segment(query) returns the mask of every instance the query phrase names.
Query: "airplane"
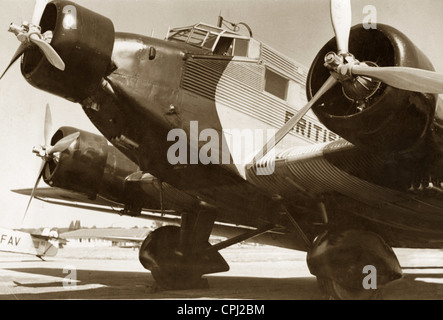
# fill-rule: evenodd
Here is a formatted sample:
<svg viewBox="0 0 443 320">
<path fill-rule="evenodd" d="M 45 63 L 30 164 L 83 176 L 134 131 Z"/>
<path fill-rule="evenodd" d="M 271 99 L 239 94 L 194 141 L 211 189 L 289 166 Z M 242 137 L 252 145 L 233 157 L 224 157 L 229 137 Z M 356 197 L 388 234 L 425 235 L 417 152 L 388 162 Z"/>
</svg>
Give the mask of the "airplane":
<svg viewBox="0 0 443 320">
<path fill-rule="evenodd" d="M 58 233 L 54 230 L 49 230 L 49 228 L 44 229 L 41 234 L 37 234 L 8 229 L 4 228 L 0 228 L 0 251 L 14 253 L 35 255 L 42 260 L 44 256 L 54 257 L 57 253 L 58 249 L 54 242 L 58 240 Z"/>
<path fill-rule="evenodd" d="M 21 57 L 21 72 L 27 82 L 36 88 L 79 104 L 103 136 L 70 127 L 61 127 L 47 144 L 35 152 L 43 161 L 34 189 L 16 191 L 47 201 L 136 217 L 179 220 L 181 225 L 160 227 L 149 234 L 140 247 L 139 259 L 161 288 L 184 289 L 197 287 L 203 275 L 229 270 L 229 266 L 218 251 L 246 240 L 307 252 L 307 266 L 327 296 L 337 299 L 377 299 L 383 287 L 402 277 L 402 270 L 392 247 L 423 248 L 441 248 L 443 244 L 442 152 L 443 108 L 438 96 L 443 90 L 443 76 L 435 72 L 429 59 L 401 31 L 379 22 L 374 30 L 360 24 L 351 27 L 351 4 L 349 0 L 330 0 L 331 20 L 335 36 L 320 49 L 309 70 L 254 37 L 251 30 L 246 34 L 238 30 L 244 23 L 224 23 L 222 17 L 216 26 L 204 23 L 170 29 L 164 39 L 115 31 L 111 20 L 72 2 L 58 0 L 50 2 L 37 1 L 31 23 L 11 24 L 10 30 L 21 43 L 6 70 Z M 368 289 L 365 284 L 367 266 L 372 266 L 377 285 Z M 225 235 L 228 239 L 212 246 L 208 241 L 211 234 Z M 51 188 L 37 188 L 41 177 Z"/>
</svg>

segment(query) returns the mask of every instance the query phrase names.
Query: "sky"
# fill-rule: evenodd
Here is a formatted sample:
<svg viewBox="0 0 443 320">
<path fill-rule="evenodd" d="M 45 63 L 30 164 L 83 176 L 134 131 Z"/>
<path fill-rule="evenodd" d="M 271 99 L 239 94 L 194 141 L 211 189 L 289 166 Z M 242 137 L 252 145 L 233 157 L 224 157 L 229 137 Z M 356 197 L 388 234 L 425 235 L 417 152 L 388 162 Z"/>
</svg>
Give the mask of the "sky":
<svg viewBox="0 0 443 320">
<path fill-rule="evenodd" d="M 200 22 L 216 24 L 219 13 L 228 21 L 248 23 L 255 37 L 308 67 L 321 47 L 333 36 L 329 13 L 329 0 L 99 0 L 79 0 L 73 1 L 113 20 L 116 31 L 130 32 L 164 38 L 169 27 L 187 26 Z M 80 106 L 31 87 L 23 78 L 17 62 L 0 82 L 0 147 L 2 151 L 0 187 L 0 226 L 8 228 L 35 227 L 67 227 L 72 220 L 81 220 L 83 226 L 112 227 L 127 227 L 148 225 L 144 220 L 51 205 L 34 199 L 23 223 L 22 218 L 28 201 L 27 197 L 14 194 L 9 190 L 32 187 L 37 177 L 41 160 L 31 152 L 33 146 L 39 146 L 43 141 L 44 108 L 48 102 L 51 107 L 53 132 L 65 125 L 98 133 L 94 126 L 90 123 Z M 429 57 L 437 71 L 443 73 L 443 43 L 441 34 L 443 30 L 443 0 L 352 0 L 353 19 L 352 24 L 362 23 L 366 16 L 363 9 L 369 5 L 376 9 L 377 22 L 390 25 L 402 31 Z M 7 32 L 10 22 L 21 24 L 24 19 L 30 21 L 34 7 L 34 0 L 0 0 L 0 73 L 5 69 L 19 44 L 13 34 Z M 46 186 L 42 181 L 40 186 Z"/>
</svg>

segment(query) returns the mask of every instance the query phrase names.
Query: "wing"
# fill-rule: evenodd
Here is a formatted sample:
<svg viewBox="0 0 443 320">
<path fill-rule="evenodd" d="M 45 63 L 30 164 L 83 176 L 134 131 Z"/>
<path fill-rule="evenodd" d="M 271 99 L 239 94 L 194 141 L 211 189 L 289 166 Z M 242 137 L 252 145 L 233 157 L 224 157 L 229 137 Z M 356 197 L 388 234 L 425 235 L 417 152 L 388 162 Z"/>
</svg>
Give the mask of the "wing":
<svg viewBox="0 0 443 320">
<path fill-rule="evenodd" d="M 275 158 L 265 157 L 247 169 L 247 180 L 273 194 L 279 194 L 289 206 L 296 207 L 300 212 L 304 211 L 308 219 L 326 224 L 330 213 L 341 218 L 342 222 L 361 219 L 379 229 L 386 239 L 393 239 L 396 233 L 404 236 L 396 239 L 395 246 L 411 245 L 408 240 L 413 232 L 420 234 L 425 232 L 435 236 L 442 235 L 443 219 L 443 205 L 442 190 L 431 184 L 414 189 L 411 179 L 411 162 L 408 158 L 394 157 L 364 151 L 343 139 L 330 143 L 301 147 L 295 147 L 276 154 Z M 271 175 L 257 175 L 257 169 L 268 166 L 274 169 Z M 325 202 L 330 209 L 325 210 Z"/>
<path fill-rule="evenodd" d="M 63 238 L 49 236 L 38 234 L 31 234 L 32 237 L 36 239 L 47 241 L 47 242 L 55 240 L 56 241 L 60 244 L 67 244 L 68 242 L 69 241 Z"/>
<path fill-rule="evenodd" d="M 39 188 L 35 190 L 34 197 L 39 200 L 48 203 L 88 210 L 100 212 L 111 213 L 122 215 L 124 208 L 124 204 L 109 200 L 99 197 L 92 199 L 83 194 L 59 188 L 51 187 L 46 188 Z M 166 214 L 172 215 L 177 213 L 173 210 L 161 210 L 161 208 L 148 208 L 143 211 L 139 217 L 150 220 L 154 220 L 162 222 L 175 222 L 180 221 L 170 217 L 165 217 Z M 28 196 L 31 196 L 33 190 L 31 188 L 11 190 L 16 193 Z"/>
<path fill-rule="evenodd" d="M 59 188 L 51 187 L 47 188 L 37 188 L 34 193 L 36 199 L 47 203 L 88 210 L 122 215 L 124 208 L 124 204 L 119 203 L 98 197 L 94 200 L 83 194 Z M 254 243 L 275 245 L 277 246 L 302 250 L 306 251 L 308 247 L 304 244 L 305 240 L 301 238 L 299 234 L 288 234 L 283 230 L 274 229 L 253 238 Z M 139 218 L 175 225 L 180 225 L 181 221 L 179 216 L 180 212 L 176 210 L 162 210 L 158 208 L 152 209 L 145 209 L 136 217 Z M 212 235 L 232 238 L 256 230 L 249 226 L 220 222 L 216 222 L 212 231 Z M 32 193 L 33 189 L 22 189 L 12 190 L 13 192 L 28 196 Z M 139 238 L 113 238 L 111 240 L 136 242 L 144 240 Z M 174 203 L 177 204 L 176 199 Z"/>
<path fill-rule="evenodd" d="M 99 237 L 99 238 L 112 241 L 121 242 L 129 242 L 133 243 L 138 244 L 142 243 L 145 239 L 145 237 L 140 238 L 136 237 L 132 237 L 114 236 L 102 236 L 104 237 Z"/>
</svg>

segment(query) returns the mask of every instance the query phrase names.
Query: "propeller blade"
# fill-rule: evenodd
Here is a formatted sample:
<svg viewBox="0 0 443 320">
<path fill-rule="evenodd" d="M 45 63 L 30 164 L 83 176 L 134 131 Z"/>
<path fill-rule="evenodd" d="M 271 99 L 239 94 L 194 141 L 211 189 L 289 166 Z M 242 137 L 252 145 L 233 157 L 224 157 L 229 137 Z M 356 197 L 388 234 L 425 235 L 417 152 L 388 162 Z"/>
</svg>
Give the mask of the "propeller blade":
<svg viewBox="0 0 443 320">
<path fill-rule="evenodd" d="M 57 152 L 61 152 L 65 150 L 79 137 L 80 133 L 81 132 L 76 132 L 65 137 L 58 141 L 54 146 L 50 148 L 47 152 L 48 155 L 51 155 Z"/>
<path fill-rule="evenodd" d="M 64 71 L 65 69 L 65 64 L 61 58 L 51 45 L 49 44 L 45 41 L 41 39 L 40 38 L 37 34 L 32 34 L 30 37 L 30 41 L 38 46 L 51 64 L 58 69 Z"/>
<path fill-rule="evenodd" d="M 361 65 L 352 65 L 351 73 L 354 75 L 366 76 L 377 79 L 393 87 L 404 90 L 419 92 L 440 94 L 443 93 L 443 75 L 432 71 L 406 67 L 372 67 Z"/>
<path fill-rule="evenodd" d="M 295 115 L 286 122 L 276 133 L 273 138 L 269 139 L 267 143 L 263 147 L 256 155 L 253 159 L 253 163 L 256 163 L 259 159 L 263 157 L 276 145 L 285 137 L 300 120 L 312 107 L 319 99 L 319 98 L 334 86 L 338 81 L 332 76 L 330 76 L 309 102 Z"/>
<path fill-rule="evenodd" d="M 13 56 L 9 64 L 3 73 L 0 77 L 0 81 L 9 69 L 15 62 L 15 61 L 19 59 L 22 54 L 23 54 L 26 49 L 27 45 L 25 43 L 21 43 L 21 44 Z"/>
<path fill-rule="evenodd" d="M 47 161 L 43 160 L 39 170 L 39 174 L 35 183 L 33 190 L 32 190 L 30 198 L 26 208 L 25 213 L 22 219 L 22 223 L 23 222 L 26 216 L 32 200 L 34 197 L 35 192 L 38 185 L 42 176 L 43 176 L 44 169 L 46 162 Z"/>
<path fill-rule="evenodd" d="M 46 106 L 45 114 L 44 131 L 44 140 L 45 146 L 49 146 L 50 144 L 50 136 L 52 132 L 52 118 L 50 108 L 48 103 Z"/>
<path fill-rule="evenodd" d="M 38 26 L 40 25 L 40 21 L 43 14 L 45 8 L 48 2 L 47 0 L 36 0 L 36 1 L 31 22 L 34 26 Z"/>
<path fill-rule="evenodd" d="M 349 0 L 330 0 L 330 9 L 332 25 L 335 33 L 337 44 L 338 54 L 349 53 L 348 49 L 349 37 L 352 20 L 351 1 Z"/>
</svg>

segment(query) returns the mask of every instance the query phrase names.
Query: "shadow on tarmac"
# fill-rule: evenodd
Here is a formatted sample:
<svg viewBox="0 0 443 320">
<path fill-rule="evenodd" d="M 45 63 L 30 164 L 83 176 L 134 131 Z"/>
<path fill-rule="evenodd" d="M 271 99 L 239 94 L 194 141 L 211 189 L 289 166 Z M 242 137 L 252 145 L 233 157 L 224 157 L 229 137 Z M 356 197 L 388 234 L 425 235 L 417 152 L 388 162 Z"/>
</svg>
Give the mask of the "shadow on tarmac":
<svg viewBox="0 0 443 320">
<path fill-rule="evenodd" d="M 76 270 L 76 287 L 72 289 L 63 289 L 62 269 L 44 268 L 19 268 L 6 270 L 44 276 L 59 277 L 61 281 L 37 282 L 14 281 L 14 285 L 17 287 L 13 294 L 0 294 L 0 299 L 5 300 L 11 299 L 28 300 L 69 299 L 239 299 L 274 300 L 315 300 L 323 299 L 314 277 L 304 278 L 268 278 L 246 277 L 233 277 L 212 275 L 205 277 L 208 281 L 209 287 L 189 290 L 167 291 L 156 288 L 154 280 L 149 272 L 96 271 L 92 270 Z"/>
<path fill-rule="evenodd" d="M 63 287 L 63 270 L 55 268 L 18 268 L 6 270 L 35 275 L 58 277 L 60 281 L 38 282 L 14 281 L 15 289 L 13 294 L 0 294 L 0 300 L 20 300 L 79 299 L 83 300 L 94 299 L 222 299 L 282 300 L 321 300 L 325 299 L 318 288 L 315 277 L 281 278 L 238 277 L 213 275 L 205 277 L 208 281 L 209 287 L 189 290 L 167 291 L 156 288 L 154 280 L 149 272 L 132 272 L 85 270 L 77 270 L 75 287 L 71 289 Z M 443 299 L 443 273 L 412 273 L 404 272 L 404 277 L 386 286 L 382 292 L 383 300 L 438 300 Z"/>
</svg>

